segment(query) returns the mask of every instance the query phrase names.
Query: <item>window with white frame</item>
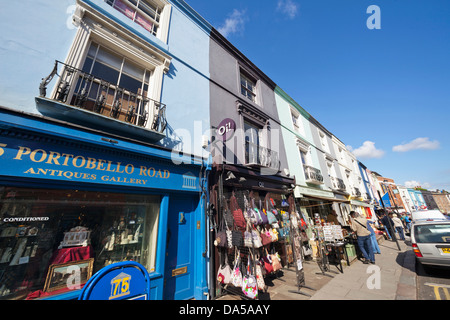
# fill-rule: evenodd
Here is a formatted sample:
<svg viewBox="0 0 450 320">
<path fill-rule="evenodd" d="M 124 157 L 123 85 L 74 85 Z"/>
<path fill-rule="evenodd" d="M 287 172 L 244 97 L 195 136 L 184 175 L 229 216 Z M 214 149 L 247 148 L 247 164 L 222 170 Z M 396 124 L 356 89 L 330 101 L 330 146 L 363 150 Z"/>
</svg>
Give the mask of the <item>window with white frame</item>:
<svg viewBox="0 0 450 320">
<path fill-rule="evenodd" d="M 160 29 L 164 6 L 164 2 L 156 0 L 104 0 L 107 4 L 111 6 L 123 14 L 137 24 L 141 26 L 155 36 L 157 36 Z"/>
<path fill-rule="evenodd" d="M 256 164 L 260 162 L 261 150 L 261 145 L 263 141 L 263 129 L 255 124 L 244 120 L 245 141 L 245 145 L 246 163 L 248 164 L 252 163 Z"/>
<path fill-rule="evenodd" d="M 240 88 L 241 94 L 251 101 L 256 103 L 256 83 L 258 82 L 249 75 L 241 71 L 240 76 Z"/>
<path fill-rule="evenodd" d="M 91 44 L 85 61 L 82 70 L 90 74 L 92 74 L 115 85 L 123 88 L 131 92 L 138 93 L 144 96 L 147 95 L 150 79 L 151 71 L 134 63 L 130 60 L 112 51 L 105 47 L 93 42 Z"/>
<path fill-rule="evenodd" d="M 344 164 L 345 162 L 344 150 L 343 149 L 339 147 L 339 155 L 340 159 Z"/>
<path fill-rule="evenodd" d="M 312 161 L 311 160 L 310 150 L 310 146 L 309 146 L 303 142 L 299 139 L 296 139 L 296 143 L 299 151 L 301 161 L 303 166 L 310 166 Z"/>
<path fill-rule="evenodd" d="M 303 125 L 300 117 L 300 113 L 298 111 L 291 107 L 291 115 L 294 128 L 295 131 L 300 134 L 304 136 L 305 135 Z"/>
<path fill-rule="evenodd" d="M 329 149 L 325 134 L 322 131 L 318 130 L 321 143 L 321 145 L 323 149 L 324 150 L 328 152 L 329 152 Z"/>
<path fill-rule="evenodd" d="M 68 55 L 61 73 L 59 82 L 52 91 L 55 97 L 62 88 L 67 92 L 65 100 L 71 105 L 80 107 L 123 122 L 127 122 L 148 129 L 156 131 L 164 131 L 163 127 L 156 128 L 161 123 L 165 123 L 165 105 L 160 102 L 163 77 L 170 67 L 171 57 L 150 43 L 138 41 L 129 33 L 127 29 L 111 20 L 105 24 L 106 17 L 100 12 L 81 2 L 79 4 L 84 28 L 78 28 L 77 34 Z M 167 0 L 154 0 L 162 3 Z"/>
</svg>

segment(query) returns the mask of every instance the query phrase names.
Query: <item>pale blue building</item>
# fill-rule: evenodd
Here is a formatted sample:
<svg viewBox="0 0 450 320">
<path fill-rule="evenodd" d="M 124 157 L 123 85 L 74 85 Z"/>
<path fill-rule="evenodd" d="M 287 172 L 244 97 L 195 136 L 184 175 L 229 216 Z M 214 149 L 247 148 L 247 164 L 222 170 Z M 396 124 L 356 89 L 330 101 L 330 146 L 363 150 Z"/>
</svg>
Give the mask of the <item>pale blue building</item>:
<svg viewBox="0 0 450 320">
<path fill-rule="evenodd" d="M 208 156 L 201 146 L 209 132 L 209 24 L 182 0 L 45 0 L 37 2 L 10 1 L 3 3 L 0 15 L 0 106 L 3 138 L 0 142 L 0 196 L 1 216 L 11 222 L 0 227 L 5 236 L 0 242 L 1 255 L 0 274 L 15 276 L 0 278 L 0 296 L 4 299 L 38 298 L 75 299 L 81 287 L 52 283 L 55 270 L 68 267 L 83 269 L 82 275 L 88 277 L 106 265 L 125 260 L 134 260 L 144 265 L 150 274 L 151 284 L 149 299 L 207 299 L 209 273 L 208 222 L 206 217 Z M 30 223 L 20 231 L 34 236 L 14 240 L 18 243 L 5 242 L 6 236 L 19 230 L 15 216 L 31 221 L 44 220 L 41 224 Z M 73 240 L 77 232 L 83 232 L 86 241 L 79 243 Z"/>
</svg>

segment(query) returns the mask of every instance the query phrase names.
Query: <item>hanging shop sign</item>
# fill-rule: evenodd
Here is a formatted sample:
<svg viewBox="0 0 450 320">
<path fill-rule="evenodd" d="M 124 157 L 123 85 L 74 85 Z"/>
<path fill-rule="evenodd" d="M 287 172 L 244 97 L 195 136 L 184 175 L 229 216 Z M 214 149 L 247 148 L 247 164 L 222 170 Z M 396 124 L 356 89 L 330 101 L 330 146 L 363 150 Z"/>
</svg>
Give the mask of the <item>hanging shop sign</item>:
<svg viewBox="0 0 450 320">
<path fill-rule="evenodd" d="M 229 118 L 225 118 L 227 119 L 222 120 L 218 126 L 216 130 L 216 135 L 222 139 L 222 141 L 226 141 L 230 139 L 234 134 L 236 129 L 236 125 L 235 121 Z"/>
<path fill-rule="evenodd" d="M 199 178 L 190 171 L 185 166 L 172 164 L 168 161 L 155 161 L 139 158 L 117 155 L 113 152 L 101 153 L 101 150 L 95 151 L 82 147 L 78 148 L 63 148 L 61 144 L 41 143 L 34 141 L 21 140 L 2 136 L 0 140 L 0 175 L 8 176 L 82 182 L 139 187 L 145 187 L 163 189 L 200 191 Z"/>
<path fill-rule="evenodd" d="M 100 270 L 93 276 L 89 280 L 84 287 L 79 297 L 79 300 L 148 300 L 150 291 L 150 280 L 149 275 L 145 268 L 139 263 L 132 261 L 126 261 L 110 265 Z"/>
</svg>

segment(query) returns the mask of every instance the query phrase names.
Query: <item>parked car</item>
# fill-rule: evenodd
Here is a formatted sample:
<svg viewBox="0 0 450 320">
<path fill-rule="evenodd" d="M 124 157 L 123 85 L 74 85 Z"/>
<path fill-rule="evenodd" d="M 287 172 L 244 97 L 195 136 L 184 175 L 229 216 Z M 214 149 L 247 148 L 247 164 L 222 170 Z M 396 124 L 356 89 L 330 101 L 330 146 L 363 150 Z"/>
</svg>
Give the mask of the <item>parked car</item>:
<svg viewBox="0 0 450 320">
<path fill-rule="evenodd" d="M 425 267 L 430 265 L 439 266 L 450 267 L 450 221 L 444 218 L 445 219 L 431 220 L 425 220 L 417 221 L 413 224 L 411 232 L 411 241 L 413 250 L 416 256 L 416 261 Z"/>
<path fill-rule="evenodd" d="M 418 221 L 435 220 L 445 220 L 446 218 L 444 214 L 443 214 L 438 210 L 425 210 L 421 211 L 413 211 L 411 214 L 411 219 L 413 223 Z"/>
</svg>

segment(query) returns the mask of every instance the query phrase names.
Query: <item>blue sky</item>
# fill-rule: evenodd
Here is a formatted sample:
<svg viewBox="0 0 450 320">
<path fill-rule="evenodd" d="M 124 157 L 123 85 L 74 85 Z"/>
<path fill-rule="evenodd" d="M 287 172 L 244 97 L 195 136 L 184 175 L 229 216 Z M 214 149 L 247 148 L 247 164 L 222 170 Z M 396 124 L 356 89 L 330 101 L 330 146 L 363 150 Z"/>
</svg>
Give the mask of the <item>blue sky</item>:
<svg viewBox="0 0 450 320">
<path fill-rule="evenodd" d="M 450 191 L 450 148 L 449 144 L 450 100 L 450 0 L 277 0 L 185 0 L 188 4 L 217 29 L 235 46 L 306 110 L 352 150 L 361 162 L 371 170 L 393 179 L 398 184 L 409 186 L 419 185 L 431 189 L 445 189 Z M 374 20 L 373 11 L 367 12 L 370 5 L 376 5 L 380 11 L 379 20 Z M 368 29 L 367 20 L 370 25 L 378 21 L 381 29 Z"/>
</svg>

